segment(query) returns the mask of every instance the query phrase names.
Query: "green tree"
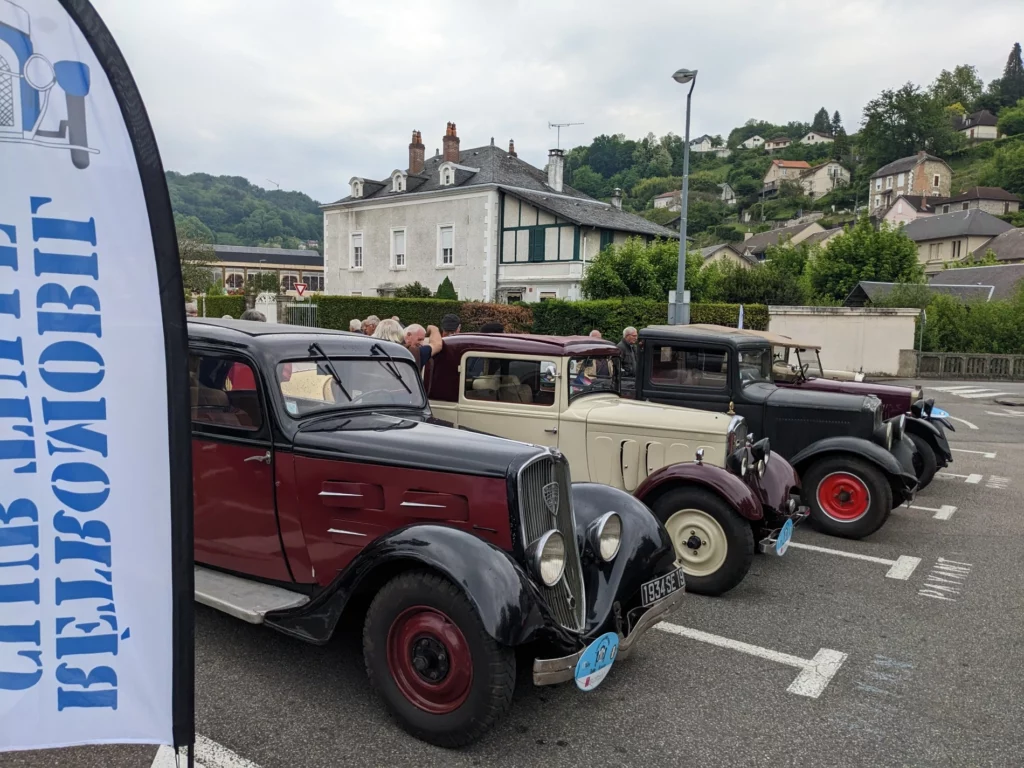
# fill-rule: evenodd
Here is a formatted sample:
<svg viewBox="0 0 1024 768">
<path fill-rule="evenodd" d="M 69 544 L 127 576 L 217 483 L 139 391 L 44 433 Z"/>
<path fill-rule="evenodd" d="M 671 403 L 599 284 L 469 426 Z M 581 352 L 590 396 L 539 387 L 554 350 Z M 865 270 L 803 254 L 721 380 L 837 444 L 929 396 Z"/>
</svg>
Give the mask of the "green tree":
<svg viewBox="0 0 1024 768">
<path fill-rule="evenodd" d="M 1000 132 L 1008 136 L 1024 134 L 1024 103 L 1019 102 L 1015 107 L 1005 109 L 1000 112 L 997 124 Z"/>
<path fill-rule="evenodd" d="M 1018 194 L 1024 193 L 1024 143 L 1000 148 L 996 153 L 990 164 L 986 175 L 995 185 Z"/>
<path fill-rule="evenodd" d="M 860 219 L 855 226 L 830 240 L 824 249 L 809 260 L 807 270 L 810 286 L 816 296 L 828 299 L 843 301 L 859 281 L 904 282 L 911 283 L 923 281 L 923 269 L 919 262 L 917 245 L 899 228 L 894 228 L 884 221 L 877 231 L 867 216 Z"/>
<path fill-rule="evenodd" d="M 811 130 L 820 133 L 828 135 L 831 134 L 831 122 L 827 110 L 822 106 L 815 115 L 811 125 Z"/>
<path fill-rule="evenodd" d="M 850 140 L 844 128 L 840 125 L 833 135 L 834 140 L 831 147 L 831 154 L 833 159 L 841 161 L 845 159 L 850 153 Z"/>
<path fill-rule="evenodd" d="M 573 187 L 586 194 L 596 198 L 606 197 L 611 193 L 612 185 L 597 172 L 593 169 L 586 165 L 577 169 L 572 175 L 571 183 Z"/>
<path fill-rule="evenodd" d="M 974 65 L 958 65 L 951 71 L 944 69 L 929 88 L 929 94 L 943 106 L 947 106 L 959 103 L 967 110 L 971 110 L 983 93 L 984 85 Z"/>
<path fill-rule="evenodd" d="M 876 168 L 894 160 L 924 150 L 940 155 L 946 155 L 962 147 L 963 139 L 954 129 L 942 105 L 910 82 L 896 90 L 885 90 L 865 107 L 859 139 L 860 150 L 869 166 Z"/>
<path fill-rule="evenodd" d="M 435 298 L 450 300 L 458 300 L 458 295 L 449 277 L 447 275 L 439 285 L 435 294 Z"/>
<path fill-rule="evenodd" d="M 269 293 L 278 294 L 280 291 L 280 283 L 275 272 L 267 271 L 269 272 L 251 272 L 248 276 L 245 285 L 245 293 L 250 296 L 257 296 L 262 293 Z"/>
<path fill-rule="evenodd" d="M 953 269 L 974 267 L 981 266 L 993 266 L 999 264 L 998 256 L 994 250 L 989 247 L 983 255 L 979 257 L 975 254 L 971 254 L 966 258 L 959 261 L 945 262 L 943 266 L 944 269 Z"/>
<path fill-rule="evenodd" d="M 1018 41 L 1013 47 L 1009 55 L 1000 84 L 1000 89 L 1002 105 L 1007 106 L 1015 105 L 1020 99 L 1024 98 L 1024 62 L 1022 62 L 1022 47 Z"/>
<path fill-rule="evenodd" d="M 630 237 L 625 243 L 606 247 L 589 265 L 582 281 L 583 296 L 590 299 L 623 298 L 633 296 L 665 301 L 669 291 L 675 288 L 678 259 L 678 242 L 674 240 L 659 240 L 649 243 L 638 237 Z M 700 256 L 696 253 L 695 274 L 699 273 L 701 264 Z M 688 257 L 687 266 L 687 276 L 691 275 L 691 265 Z"/>
<path fill-rule="evenodd" d="M 691 235 L 703 232 L 721 223 L 730 212 L 728 207 L 718 199 L 705 199 L 698 197 L 691 197 L 688 204 L 687 227 L 687 234 Z"/>
<path fill-rule="evenodd" d="M 830 128 L 832 136 L 837 136 L 842 130 L 845 136 L 845 132 L 840 114 L 837 109 L 832 115 Z"/>
<path fill-rule="evenodd" d="M 431 298 L 432 294 L 431 290 L 427 287 L 422 285 L 418 280 L 413 283 L 397 287 L 394 293 L 394 298 Z"/>
<path fill-rule="evenodd" d="M 218 261 L 210 245 L 210 230 L 193 216 L 176 217 L 177 242 L 181 272 L 186 295 L 203 294 L 214 284 L 214 277 L 211 268 Z"/>
<path fill-rule="evenodd" d="M 871 300 L 869 305 L 877 307 L 900 308 L 917 308 L 922 309 L 927 307 L 933 296 L 932 292 L 925 283 L 895 283 L 889 293 Z"/>
<path fill-rule="evenodd" d="M 979 98 L 978 98 L 973 106 L 974 110 L 988 110 L 994 114 L 998 114 L 1000 112 L 1002 105 L 1001 79 L 992 80 Z"/>
</svg>

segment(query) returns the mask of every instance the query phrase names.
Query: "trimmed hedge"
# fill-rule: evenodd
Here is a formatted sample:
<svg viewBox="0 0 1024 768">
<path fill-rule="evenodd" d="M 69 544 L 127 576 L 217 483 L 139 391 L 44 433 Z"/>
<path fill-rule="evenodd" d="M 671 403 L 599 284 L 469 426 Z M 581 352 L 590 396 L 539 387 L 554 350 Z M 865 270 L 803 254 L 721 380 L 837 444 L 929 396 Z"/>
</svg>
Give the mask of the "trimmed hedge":
<svg viewBox="0 0 1024 768">
<path fill-rule="evenodd" d="M 484 323 L 496 321 L 502 322 L 507 332 L 530 332 L 532 318 L 529 309 L 514 305 L 435 299 L 403 299 L 372 297 L 319 296 L 317 300 L 319 325 L 324 328 L 348 330 L 350 320 L 375 315 L 382 319 L 398 316 L 403 325 L 418 323 L 424 326 L 433 325 L 439 326 L 444 315 L 451 313 L 459 315 L 464 332 L 478 330 Z"/>
<path fill-rule="evenodd" d="M 669 304 L 641 298 L 574 301 L 551 300 L 531 305 L 533 312 L 533 332 L 538 334 L 559 335 L 585 335 L 595 328 L 601 331 L 604 338 L 611 340 L 620 339 L 624 328 L 631 326 L 641 329 L 649 325 L 666 324 Z M 692 304 L 690 322 L 731 326 L 738 325 L 739 304 Z M 767 330 L 769 317 L 768 308 L 763 305 L 744 305 L 744 326 L 751 329 Z"/>
<path fill-rule="evenodd" d="M 246 299 L 244 295 L 225 295 L 221 296 L 209 296 L 197 298 L 199 314 L 203 316 L 203 302 L 205 302 L 205 317 L 220 318 L 226 315 L 230 315 L 234 318 L 239 318 L 246 309 Z"/>
</svg>

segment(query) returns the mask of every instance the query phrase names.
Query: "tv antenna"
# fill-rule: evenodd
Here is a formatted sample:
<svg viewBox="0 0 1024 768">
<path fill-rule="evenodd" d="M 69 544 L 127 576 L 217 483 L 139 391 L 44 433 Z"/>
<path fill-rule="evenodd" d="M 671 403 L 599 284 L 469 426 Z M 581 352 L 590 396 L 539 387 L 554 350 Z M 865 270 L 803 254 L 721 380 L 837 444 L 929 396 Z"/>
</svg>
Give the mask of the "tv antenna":
<svg viewBox="0 0 1024 768">
<path fill-rule="evenodd" d="M 266 180 L 272 184 L 274 184 L 277 189 L 280 189 L 280 184 L 275 181 L 268 178 Z"/>
<path fill-rule="evenodd" d="M 554 128 L 556 129 L 556 148 L 560 149 L 560 128 L 565 127 L 583 125 L 583 122 L 576 122 L 554 123 L 548 122 L 549 129 Z"/>
</svg>

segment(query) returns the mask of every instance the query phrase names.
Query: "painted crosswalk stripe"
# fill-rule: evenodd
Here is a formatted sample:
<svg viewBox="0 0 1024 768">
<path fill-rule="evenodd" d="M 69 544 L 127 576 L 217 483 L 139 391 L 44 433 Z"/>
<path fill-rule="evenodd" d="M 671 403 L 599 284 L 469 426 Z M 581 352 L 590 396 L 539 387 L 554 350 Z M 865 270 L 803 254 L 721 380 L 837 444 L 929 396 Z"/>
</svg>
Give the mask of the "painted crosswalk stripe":
<svg viewBox="0 0 1024 768">
<path fill-rule="evenodd" d="M 977 385 L 959 385 L 955 386 L 929 387 L 929 390 L 937 391 L 941 392 L 954 393 L 961 390 L 968 390 L 975 389 Z"/>
<path fill-rule="evenodd" d="M 195 746 L 195 768 L 260 768 L 258 765 L 240 756 L 218 743 L 197 734 Z M 150 768 L 175 768 L 179 765 L 175 758 L 174 750 L 167 746 L 162 746 L 158 751 Z M 185 759 L 183 754 L 180 765 L 185 766 Z"/>
<path fill-rule="evenodd" d="M 964 397 L 966 399 L 972 399 L 988 397 L 993 397 L 1014 394 L 1009 392 L 991 391 L 985 391 L 981 393 L 962 393 L 958 396 Z"/>
<path fill-rule="evenodd" d="M 661 622 L 654 627 L 665 632 L 723 648 L 745 653 L 763 659 L 797 668 L 801 670 L 797 678 L 787 687 L 787 692 L 811 698 L 818 698 L 839 670 L 843 663 L 848 658 L 848 654 L 831 649 L 821 648 L 810 660 L 733 639 L 666 622 Z"/>
</svg>

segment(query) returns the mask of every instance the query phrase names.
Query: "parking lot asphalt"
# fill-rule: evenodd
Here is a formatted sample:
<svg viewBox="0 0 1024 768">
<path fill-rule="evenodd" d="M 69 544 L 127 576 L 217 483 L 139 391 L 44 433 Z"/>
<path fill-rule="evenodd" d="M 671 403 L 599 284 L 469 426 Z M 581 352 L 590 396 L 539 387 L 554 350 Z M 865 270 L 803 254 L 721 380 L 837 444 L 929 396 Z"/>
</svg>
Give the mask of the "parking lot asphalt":
<svg viewBox="0 0 1024 768">
<path fill-rule="evenodd" d="M 802 526 L 785 557 L 758 555 L 746 580 L 722 598 L 688 597 L 662 629 L 650 632 L 630 659 L 619 663 L 598 690 L 584 694 L 571 685 L 534 689 L 522 674 L 511 713 L 479 744 L 452 753 L 417 742 L 396 727 L 373 696 L 364 672 L 357 628 L 344 631 L 327 647 L 312 647 L 197 605 L 197 731 L 257 766 L 570 766 L 783 765 L 806 766 L 1016 766 L 1024 765 L 1024 649 L 1020 637 L 1024 622 L 1024 474 L 1018 469 L 1024 461 L 1024 409 L 997 405 L 989 397 L 962 398 L 935 388 L 963 386 L 963 382 L 923 382 L 928 395 L 955 417 L 954 462 L 908 507 L 897 508 L 883 529 L 861 542 L 830 538 Z M 1 755 L 0 766 L 150 768 L 156 749 L 104 747 Z M 977 388 L 1007 391 L 1002 385 L 979 384 Z"/>
</svg>

